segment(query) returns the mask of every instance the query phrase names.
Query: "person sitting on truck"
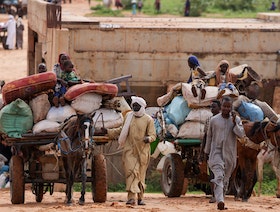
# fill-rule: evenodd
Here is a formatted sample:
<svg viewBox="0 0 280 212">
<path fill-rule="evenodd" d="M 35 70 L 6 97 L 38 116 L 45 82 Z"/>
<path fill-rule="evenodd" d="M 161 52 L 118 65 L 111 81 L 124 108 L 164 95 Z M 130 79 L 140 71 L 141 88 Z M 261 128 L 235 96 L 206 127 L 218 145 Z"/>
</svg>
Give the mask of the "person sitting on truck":
<svg viewBox="0 0 280 212">
<path fill-rule="evenodd" d="M 201 91 L 201 99 L 204 99 L 206 94 L 205 86 L 205 82 L 201 79 L 206 76 L 206 74 L 202 69 L 196 56 L 192 55 L 188 58 L 188 65 L 190 69 L 191 73 L 189 78 L 187 82 L 192 84 L 191 92 L 192 91 L 194 97 L 196 97 L 198 96 L 197 92 L 197 88 L 199 88 Z"/>
<path fill-rule="evenodd" d="M 75 71 L 73 71 L 74 66 L 71 60 L 65 60 L 63 64 L 64 69 L 61 73 L 61 78 L 57 78 L 57 83 L 54 90 L 55 92 L 54 91 L 53 103 L 55 107 L 59 107 L 59 102 L 61 106 L 65 106 L 65 102 L 64 95 L 69 87 L 73 85 L 81 83 L 81 81 L 79 77 L 77 76 Z"/>
<path fill-rule="evenodd" d="M 70 60 L 70 57 L 65 53 L 61 53 L 60 55 L 59 53 L 58 61 L 59 62 L 55 64 L 53 68 L 53 72 L 56 74 L 57 78 L 61 78 L 62 73 L 64 69 L 63 65 L 64 61 L 69 60 Z"/>
<path fill-rule="evenodd" d="M 245 69 L 240 75 L 236 75 L 234 74 L 229 72 L 230 68 L 229 63 L 227 60 L 221 60 L 218 65 L 215 72 L 215 85 L 219 87 L 217 99 L 220 99 L 223 95 L 225 92 L 225 88 L 227 88 L 231 90 L 231 91 L 235 91 L 236 89 L 234 85 L 234 84 L 237 80 L 239 78 L 243 76 Z"/>
<path fill-rule="evenodd" d="M 38 66 L 38 73 L 42 73 L 47 72 L 47 68 L 45 63 L 40 63 Z"/>
</svg>

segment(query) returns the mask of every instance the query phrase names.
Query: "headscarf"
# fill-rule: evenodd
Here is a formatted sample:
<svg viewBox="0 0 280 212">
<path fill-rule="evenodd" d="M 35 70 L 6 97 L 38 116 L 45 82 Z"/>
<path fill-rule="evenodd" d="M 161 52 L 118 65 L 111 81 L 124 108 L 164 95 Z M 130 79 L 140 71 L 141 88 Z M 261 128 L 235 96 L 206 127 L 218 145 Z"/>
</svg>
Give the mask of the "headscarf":
<svg viewBox="0 0 280 212">
<path fill-rule="evenodd" d="M 188 60 L 189 62 L 195 65 L 195 67 L 200 66 L 199 62 L 196 56 L 192 55 L 188 58 Z"/>
<path fill-rule="evenodd" d="M 9 15 L 8 18 L 9 20 L 13 20 L 14 18 L 14 16 L 13 15 Z"/>
<path fill-rule="evenodd" d="M 134 110 L 133 112 L 135 116 L 140 117 L 144 115 L 145 113 L 145 109 L 146 105 L 147 105 L 145 100 L 144 99 L 140 97 L 132 96 L 131 99 L 132 99 L 131 106 L 132 108 L 133 103 L 138 103 L 140 106 L 141 104 L 141 106 L 140 110 L 136 112 Z"/>
<path fill-rule="evenodd" d="M 216 76 L 216 85 L 219 85 L 221 82 L 221 71 L 220 67 L 222 64 L 226 64 L 228 65 L 228 69 L 227 69 L 225 74 L 226 76 L 226 82 L 232 82 L 232 77 L 230 73 L 229 74 L 230 65 L 229 67 L 229 62 L 226 60 L 221 60 L 216 68 L 216 72 L 215 70 Z"/>
<path fill-rule="evenodd" d="M 70 56 L 64 52 L 63 52 L 59 54 L 58 60 L 58 64 L 59 64 L 61 68 L 63 68 L 63 64 L 60 64 L 60 61 L 61 57 L 65 55 L 67 58 L 67 60 L 70 60 Z"/>
<path fill-rule="evenodd" d="M 21 24 L 22 26 L 22 18 L 19 17 L 17 20 L 17 26 L 18 28 Z"/>
<path fill-rule="evenodd" d="M 131 97 L 132 100 L 131 105 L 136 102 L 141 106 L 140 110 L 136 112 L 134 111 L 129 112 L 127 115 L 125 122 L 118 140 L 119 146 L 119 148 L 123 147 L 127 138 L 130 124 L 133 116 L 140 117 L 142 117 L 145 113 L 146 102 L 143 98 L 134 96 Z"/>
</svg>

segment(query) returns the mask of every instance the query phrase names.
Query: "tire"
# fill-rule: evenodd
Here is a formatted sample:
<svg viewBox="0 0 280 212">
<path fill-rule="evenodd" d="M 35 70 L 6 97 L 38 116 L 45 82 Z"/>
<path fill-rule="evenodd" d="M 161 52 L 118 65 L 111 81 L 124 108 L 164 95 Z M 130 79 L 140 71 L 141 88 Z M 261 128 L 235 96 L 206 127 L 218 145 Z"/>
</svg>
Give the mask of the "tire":
<svg viewBox="0 0 280 212">
<path fill-rule="evenodd" d="M 176 154 L 177 153 L 174 153 L 167 155 L 167 157 L 164 163 L 164 164 L 161 177 L 161 187 L 164 194 L 169 197 L 178 197 L 181 195 L 183 187 L 184 179 L 184 166 L 181 158 L 180 155 Z"/>
<path fill-rule="evenodd" d="M 96 155 L 95 155 L 92 162 L 92 168 L 91 172 L 93 180 L 92 181 L 92 195 L 93 201 L 98 203 L 102 203 L 106 202 L 107 198 L 107 180 L 106 161 L 104 155 L 100 154 Z"/>
<path fill-rule="evenodd" d="M 10 161 L 10 192 L 11 200 L 12 204 L 22 204 L 24 203 L 25 193 L 24 171 L 24 167 L 23 160 L 20 156 L 15 155 L 14 157 L 13 155 Z"/>
<path fill-rule="evenodd" d="M 35 185 L 35 188 L 36 202 L 40 203 L 41 201 L 42 203 L 44 191 L 44 184 L 42 183 L 37 183 L 39 184 Z"/>
</svg>

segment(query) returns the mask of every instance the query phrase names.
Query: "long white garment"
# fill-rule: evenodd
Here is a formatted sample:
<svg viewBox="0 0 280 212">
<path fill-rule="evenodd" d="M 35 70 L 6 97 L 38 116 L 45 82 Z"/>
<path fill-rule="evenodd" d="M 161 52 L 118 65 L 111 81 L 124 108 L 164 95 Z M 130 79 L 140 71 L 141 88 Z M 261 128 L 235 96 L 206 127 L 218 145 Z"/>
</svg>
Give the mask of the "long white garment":
<svg viewBox="0 0 280 212">
<path fill-rule="evenodd" d="M 217 202 L 224 201 L 224 195 L 226 192 L 228 187 L 229 179 L 236 165 L 237 155 L 237 137 L 241 138 L 246 135 L 240 118 L 236 115 L 236 125 L 233 124 L 231 115 L 228 119 L 222 117 L 221 113 L 220 113 L 210 119 L 209 127 L 207 133 L 207 137 L 205 149 L 205 153 L 209 155 L 208 165 L 214 174 L 214 179 L 210 180 L 215 184 L 214 189 L 215 197 Z"/>
<path fill-rule="evenodd" d="M 9 15 L 9 20 L 5 23 L 4 27 L 8 28 L 7 29 L 7 35 L 6 46 L 7 44 L 9 49 L 14 49 L 15 45 L 16 31 L 16 22 L 13 15 Z"/>
</svg>

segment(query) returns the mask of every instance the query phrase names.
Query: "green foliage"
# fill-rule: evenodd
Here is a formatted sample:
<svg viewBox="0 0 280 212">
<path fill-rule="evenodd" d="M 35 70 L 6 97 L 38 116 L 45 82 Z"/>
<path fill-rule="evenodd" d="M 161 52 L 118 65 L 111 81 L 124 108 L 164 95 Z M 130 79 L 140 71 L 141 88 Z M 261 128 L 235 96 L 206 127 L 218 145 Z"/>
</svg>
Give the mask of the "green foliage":
<svg viewBox="0 0 280 212">
<path fill-rule="evenodd" d="M 113 185 L 114 184 L 110 184 L 108 187 L 108 191 L 111 192 L 124 192 L 125 190 L 125 183 L 120 183 Z"/>
<path fill-rule="evenodd" d="M 277 183 L 275 174 L 270 164 L 265 164 L 264 167 L 263 175 L 262 190 L 262 194 L 269 195 L 275 195 L 277 187 Z M 258 189 L 259 184 L 257 183 L 254 188 L 255 191 L 259 190 Z"/>
<path fill-rule="evenodd" d="M 218 18 L 255 18 L 258 12 L 269 12 L 269 8 L 272 0 L 246 0 L 248 1 L 240 0 L 214 0 L 210 1 L 204 0 L 190 0 L 191 2 L 190 16 L 196 17 L 198 16 Z M 146 15 L 155 16 L 159 14 L 164 15 L 168 15 L 183 16 L 184 14 L 185 0 L 161 0 L 161 6 L 160 13 L 156 13 L 154 8 L 154 4 L 155 0 L 143 0 L 143 4 L 142 13 Z M 115 17 L 124 16 L 123 14 L 131 11 L 131 0 L 121 0 L 124 6 L 124 10 L 117 10 L 113 4 L 111 8 L 103 8 L 102 0 L 98 0 L 100 1 L 100 5 L 91 8 L 94 10 L 93 16 L 111 16 Z"/>
<path fill-rule="evenodd" d="M 94 10 L 93 16 L 99 16 L 116 17 L 122 17 L 123 15 L 120 10 L 112 10 L 109 8 L 105 7 L 101 4 L 96 5 L 98 6 L 92 7 L 91 6 L 91 10 Z"/>
<path fill-rule="evenodd" d="M 253 4 L 254 1 L 252 0 L 245 0 L 247 1 L 239 0 L 217 0 L 214 2 L 216 2 L 215 6 L 223 10 L 240 11 L 246 10 L 249 11 L 255 10 L 255 6 Z"/>
<path fill-rule="evenodd" d="M 150 192 L 152 193 L 157 192 L 155 193 L 162 192 L 161 186 L 160 185 L 161 173 L 155 170 L 154 171 L 153 170 L 149 176 L 150 177 L 146 179 L 147 189 L 146 187 L 146 192 Z"/>
</svg>

